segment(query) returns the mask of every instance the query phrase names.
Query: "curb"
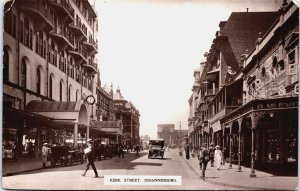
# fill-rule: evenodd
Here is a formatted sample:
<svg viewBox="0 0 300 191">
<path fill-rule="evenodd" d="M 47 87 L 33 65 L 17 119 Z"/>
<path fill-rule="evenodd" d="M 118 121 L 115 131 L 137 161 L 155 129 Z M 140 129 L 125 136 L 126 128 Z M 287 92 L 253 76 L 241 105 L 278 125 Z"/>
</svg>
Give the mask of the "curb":
<svg viewBox="0 0 300 191">
<path fill-rule="evenodd" d="M 281 189 L 272 188 L 268 188 L 252 187 L 240 185 L 237 185 L 225 183 L 213 181 L 205 179 L 204 181 L 213 184 L 222 186 L 226 186 L 236 188 L 246 189 L 251 190 L 283 190 Z M 200 177 L 201 176 L 197 170 L 195 170 L 193 166 L 186 160 L 185 161 L 183 157 L 181 157 L 185 162 L 193 171 L 195 173 Z"/>
<path fill-rule="evenodd" d="M 2 173 L 2 177 L 4 177 L 16 175 L 24 173 L 31 172 L 44 169 L 48 169 L 46 168 L 40 167 L 38 168 L 32 169 L 20 171 L 15 172 L 11 172 L 3 174 Z"/>
</svg>

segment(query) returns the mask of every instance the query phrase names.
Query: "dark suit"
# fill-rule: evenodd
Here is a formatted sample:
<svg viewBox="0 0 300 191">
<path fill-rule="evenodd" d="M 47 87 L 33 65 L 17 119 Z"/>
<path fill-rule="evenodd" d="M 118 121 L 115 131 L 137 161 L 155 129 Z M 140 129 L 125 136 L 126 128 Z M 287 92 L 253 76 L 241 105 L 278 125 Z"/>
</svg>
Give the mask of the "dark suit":
<svg viewBox="0 0 300 191">
<path fill-rule="evenodd" d="M 91 151 L 88 153 L 86 153 L 86 155 L 88 160 L 88 164 L 87 162 L 85 173 L 84 171 L 83 175 L 84 177 L 87 171 L 88 171 L 90 166 L 93 168 L 95 175 L 95 177 L 99 177 L 98 176 L 97 170 L 94 163 L 95 159 L 95 150 L 94 146 L 90 145 L 88 146 L 91 147 Z"/>
</svg>

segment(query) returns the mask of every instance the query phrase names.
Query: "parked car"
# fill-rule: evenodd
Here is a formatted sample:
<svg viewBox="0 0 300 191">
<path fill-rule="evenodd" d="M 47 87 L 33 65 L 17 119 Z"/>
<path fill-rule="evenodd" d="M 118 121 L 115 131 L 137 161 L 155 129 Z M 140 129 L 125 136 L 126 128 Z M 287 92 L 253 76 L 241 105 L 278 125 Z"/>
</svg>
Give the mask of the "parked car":
<svg viewBox="0 0 300 191">
<path fill-rule="evenodd" d="M 161 157 L 163 160 L 164 154 L 164 140 L 149 140 L 149 150 L 148 157 L 149 159 L 153 157 Z"/>
</svg>

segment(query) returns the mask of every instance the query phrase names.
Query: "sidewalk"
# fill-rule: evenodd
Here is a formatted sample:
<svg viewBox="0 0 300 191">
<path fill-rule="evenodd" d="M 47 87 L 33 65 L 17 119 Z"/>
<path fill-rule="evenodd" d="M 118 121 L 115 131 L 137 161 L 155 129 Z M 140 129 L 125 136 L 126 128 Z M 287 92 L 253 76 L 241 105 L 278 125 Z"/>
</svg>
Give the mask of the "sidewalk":
<svg viewBox="0 0 300 191">
<path fill-rule="evenodd" d="M 251 179 L 250 175 L 251 169 L 242 166 L 242 172 L 238 172 L 238 166 L 233 164 L 232 163 L 232 168 L 229 168 L 229 163 L 220 166 L 222 167 L 218 171 L 215 167 L 211 167 L 210 161 L 207 166 L 206 177 L 205 181 L 214 184 L 233 187 L 244 189 L 257 190 L 294 190 L 298 189 L 298 177 L 278 176 L 274 176 L 271 174 L 260 171 L 255 170 L 256 177 Z M 198 174 L 200 180 L 201 173 L 197 157 L 193 157 L 186 161 L 184 154 L 182 158 L 192 169 L 192 170 Z"/>
<path fill-rule="evenodd" d="M 18 161 L 11 160 L 7 161 L 2 161 L 2 176 L 9 176 L 17 174 L 22 173 L 28 172 L 41 169 L 43 168 L 41 159 L 39 158 L 19 158 Z M 50 163 L 48 162 L 47 166 L 49 166 Z"/>
</svg>

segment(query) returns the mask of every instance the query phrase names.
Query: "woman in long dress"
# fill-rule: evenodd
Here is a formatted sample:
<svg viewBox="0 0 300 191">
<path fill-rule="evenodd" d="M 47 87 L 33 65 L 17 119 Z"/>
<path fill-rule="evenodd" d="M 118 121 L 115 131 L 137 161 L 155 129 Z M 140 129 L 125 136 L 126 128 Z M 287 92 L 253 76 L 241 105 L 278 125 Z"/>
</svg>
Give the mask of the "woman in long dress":
<svg viewBox="0 0 300 191">
<path fill-rule="evenodd" d="M 222 151 L 220 150 L 220 146 L 218 145 L 217 144 L 216 149 L 214 153 L 214 158 L 215 166 L 219 171 L 220 167 L 222 160 Z"/>
</svg>

